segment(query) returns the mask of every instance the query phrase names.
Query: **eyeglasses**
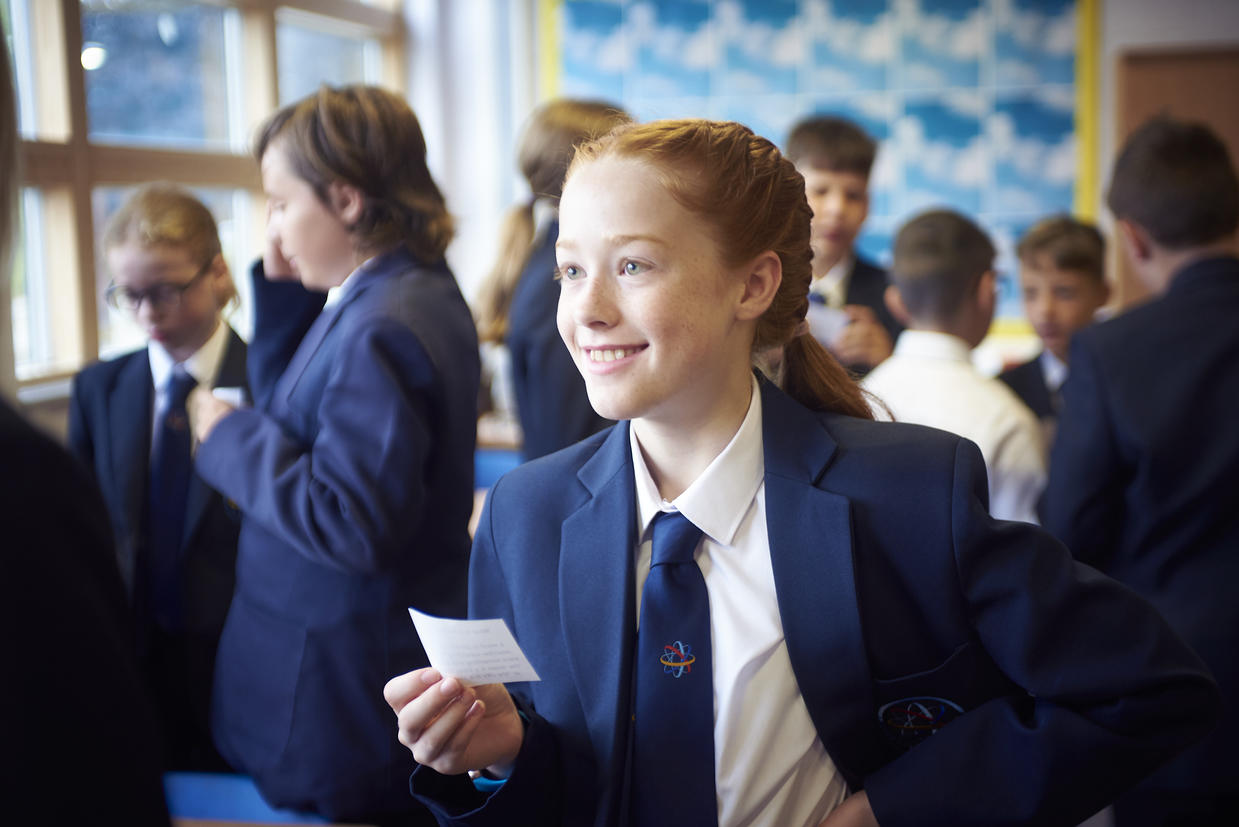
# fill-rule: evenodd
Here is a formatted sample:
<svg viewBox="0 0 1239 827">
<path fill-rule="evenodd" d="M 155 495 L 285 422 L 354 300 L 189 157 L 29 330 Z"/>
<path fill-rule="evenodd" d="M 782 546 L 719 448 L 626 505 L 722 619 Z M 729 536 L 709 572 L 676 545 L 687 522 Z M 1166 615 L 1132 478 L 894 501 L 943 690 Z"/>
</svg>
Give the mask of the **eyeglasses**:
<svg viewBox="0 0 1239 827">
<path fill-rule="evenodd" d="M 157 284 L 144 290 L 134 290 L 111 283 L 106 289 L 104 296 L 108 304 L 115 309 L 136 313 L 144 300 L 154 309 L 174 310 L 180 307 L 184 293 L 205 275 L 210 269 L 214 262 L 213 258 L 202 266 L 192 278 L 183 284 L 165 283 Z"/>
</svg>

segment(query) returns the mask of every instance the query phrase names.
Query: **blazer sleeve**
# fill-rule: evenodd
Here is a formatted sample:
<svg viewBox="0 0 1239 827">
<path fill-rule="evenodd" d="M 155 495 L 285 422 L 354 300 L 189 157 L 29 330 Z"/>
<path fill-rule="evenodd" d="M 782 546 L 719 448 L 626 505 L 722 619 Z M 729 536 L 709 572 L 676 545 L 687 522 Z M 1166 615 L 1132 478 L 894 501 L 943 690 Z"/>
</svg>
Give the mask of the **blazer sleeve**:
<svg viewBox="0 0 1239 827">
<path fill-rule="evenodd" d="M 438 382 L 436 371 L 415 333 L 401 322 L 388 318 L 369 318 L 348 334 L 330 369 L 316 412 L 318 428 L 311 444 L 306 445 L 289 435 L 275 418 L 254 409 L 238 409 L 223 418 L 197 452 L 196 468 L 207 482 L 238 505 L 243 514 L 317 562 L 367 575 L 387 570 L 406 548 L 421 524 L 425 494 L 425 470 L 432 444 Z"/>
<path fill-rule="evenodd" d="M 250 393 L 256 408 L 265 409 L 276 384 L 307 331 L 323 308 L 327 296 L 309 291 L 296 281 L 270 281 L 265 276 L 262 260 L 258 259 L 251 267 L 251 280 L 254 305 L 254 334 L 247 353 L 247 368 Z"/>
<path fill-rule="evenodd" d="M 479 827 L 506 827 L 513 824 L 561 824 L 562 790 L 563 786 L 558 747 L 553 726 L 538 715 L 530 700 L 517 684 L 508 688 L 527 723 L 524 740 L 512 774 L 502 786 L 488 794 L 477 791 L 466 775 L 444 776 L 427 767 L 418 765 L 410 780 L 410 791 L 435 814 L 441 825 Z M 502 617 L 512 630 L 515 624 L 510 596 L 495 549 L 491 503 L 503 480 L 494 487 L 483 509 L 476 534 L 470 564 L 470 616 L 486 618 Z"/>
<path fill-rule="evenodd" d="M 976 446 L 962 440 L 957 447 L 951 504 L 954 562 L 964 606 L 975 632 L 976 642 L 1007 677 L 1027 692 L 995 697 L 968 711 L 864 780 L 870 801 L 881 826 L 922 825 L 1078 824 L 1143 776 L 1200 737 L 1212 726 L 1219 712 L 1218 690 L 1200 660 L 1178 639 L 1152 607 L 1122 585 L 1077 562 L 1045 532 L 1031 525 L 990 520 L 979 496 L 985 485 L 984 466 Z"/>
<path fill-rule="evenodd" d="M 1077 337 L 1072 347 L 1071 370 L 1062 390 L 1064 401 L 1051 454 L 1049 480 L 1041 501 L 1041 514 L 1044 526 L 1063 542 L 1079 560 L 1102 569 L 1106 568 L 1114 553 L 1124 520 L 1124 483 L 1133 471 L 1123 458 L 1105 397 L 1105 378 L 1085 337 Z"/>
</svg>

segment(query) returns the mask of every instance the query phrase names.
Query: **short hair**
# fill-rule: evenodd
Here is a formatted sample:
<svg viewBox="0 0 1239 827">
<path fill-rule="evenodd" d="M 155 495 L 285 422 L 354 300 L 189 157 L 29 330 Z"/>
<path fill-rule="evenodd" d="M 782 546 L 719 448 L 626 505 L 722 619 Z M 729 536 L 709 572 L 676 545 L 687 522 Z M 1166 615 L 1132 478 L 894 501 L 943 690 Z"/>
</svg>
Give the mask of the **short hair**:
<svg viewBox="0 0 1239 827">
<path fill-rule="evenodd" d="M 1017 244 L 1016 251 L 1018 259 L 1026 265 L 1036 265 L 1040 259 L 1046 259 L 1055 269 L 1082 274 L 1100 285 L 1105 284 L 1105 240 L 1094 224 L 1081 221 L 1067 214 L 1057 214 L 1039 220 L 1023 235 Z"/>
<path fill-rule="evenodd" d="M 1136 129 L 1128 138 L 1115 164 L 1106 202 L 1116 218 L 1130 220 L 1144 228 L 1158 244 L 1168 249 L 1177 250 L 1209 244 L 1233 235 L 1239 225 L 1239 181 L 1225 145 L 1207 125 L 1157 116 Z"/>
<path fill-rule="evenodd" d="M 318 91 L 275 112 L 259 129 L 253 151 L 259 162 L 272 143 L 279 140 L 295 173 L 310 185 L 324 204 L 329 204 L 328 191 L 332 183 L 340 182 L 357 188 L 364 196 L 362 215 L 349 230 L 359 251 L 378 251 L 401 244 L 426 263 L 441 259 L 453 235 L 453 222 L 442 195 L 428 170 L 426 145 L 417 117 L 407 103 L 395 93 L 373 86 L 358 85 L 335 88 L 323 84 Z"/>
<path fill-rule="evenodd" d="M 102 233 L 102 245 L 105 251 L 130 243 L 135 243 L 142 248 L 171 247 L 184 250 L 191 262 L 204 267 L 222 253 L 216 221 L 209 209 L 190 191 L 180 186 L 164 182 L 157 182 L 143 185 L 134 190 L 110 217 Z M 235 287 L 230 283 L 225 303 L 236 297 Z"/>
<path fill-rule="evenodd" d="M 795 165 L 836 172 L 850 172 L 869 178 L 877 151 L 877 144 L 858 124 L 841 117 L 826 115 L 819 115 L 803 119 L 794 126 L 789 135 L 786 147 L 786 155 Z"/>
<path fill-rule="evenodd" d="M 947 322 L 955 316 L 984 273 L 991 270 L 996 251 L 988 235 L 974 222 L 962 214 L 949 209 L 937 209 L 924 212 L 908 220 L 896 235 L 893 248 L 892 280 L 898 288 L 905 307 L 910 315 L 920 321 Z"/>
</svg>

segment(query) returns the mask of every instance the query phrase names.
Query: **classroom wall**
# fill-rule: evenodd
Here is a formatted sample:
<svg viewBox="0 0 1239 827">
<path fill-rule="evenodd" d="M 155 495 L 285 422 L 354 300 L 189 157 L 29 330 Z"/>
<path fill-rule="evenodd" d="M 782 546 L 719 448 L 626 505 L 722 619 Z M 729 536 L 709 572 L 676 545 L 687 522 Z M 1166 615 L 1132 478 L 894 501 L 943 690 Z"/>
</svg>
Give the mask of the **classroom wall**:
<svg viewBox="0 0 1239 827">
<path fill-rule="evenodd" d="M 1227 0 L 1102 0 L 1101 12 L 1100 121 L 1098 156 L 1099 171 L 1098 218 L 1108 226 L 1109 218 L 1102 206 L 1102 198 L 1117 149 L 1115 132 L 1117 59 L 1124 50 L 1137 48 L 1232 45 L 1239 44 L 1239 2 Z"/>
</svg>

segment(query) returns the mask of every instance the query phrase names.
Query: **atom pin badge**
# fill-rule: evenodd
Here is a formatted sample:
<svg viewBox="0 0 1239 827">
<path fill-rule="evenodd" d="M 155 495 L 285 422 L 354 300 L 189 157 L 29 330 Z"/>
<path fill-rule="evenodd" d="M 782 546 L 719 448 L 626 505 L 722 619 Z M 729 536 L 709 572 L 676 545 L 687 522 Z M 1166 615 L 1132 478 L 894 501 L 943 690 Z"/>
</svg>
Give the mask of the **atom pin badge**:
<svg viewBox="0 0 1239 827">
<path fill-rule="evenodd" d="M 664 672 L 678 678 L 692 672 L 692 666 L 696 659 L 691 646 L 678 640 L 673 643 L 664 646 L 659 659 L 664 668 Z"/>
<path fill-rule="evenodd" d="M 879 719 L 896 746 L 905 749 L 912 746 L 937 732 L 940 728 L 964 713 L 963 707 L 952 701 L 936 697 L 911 697 L 894 701 L 883 706 L 878 711 Z"/>
</svg>

